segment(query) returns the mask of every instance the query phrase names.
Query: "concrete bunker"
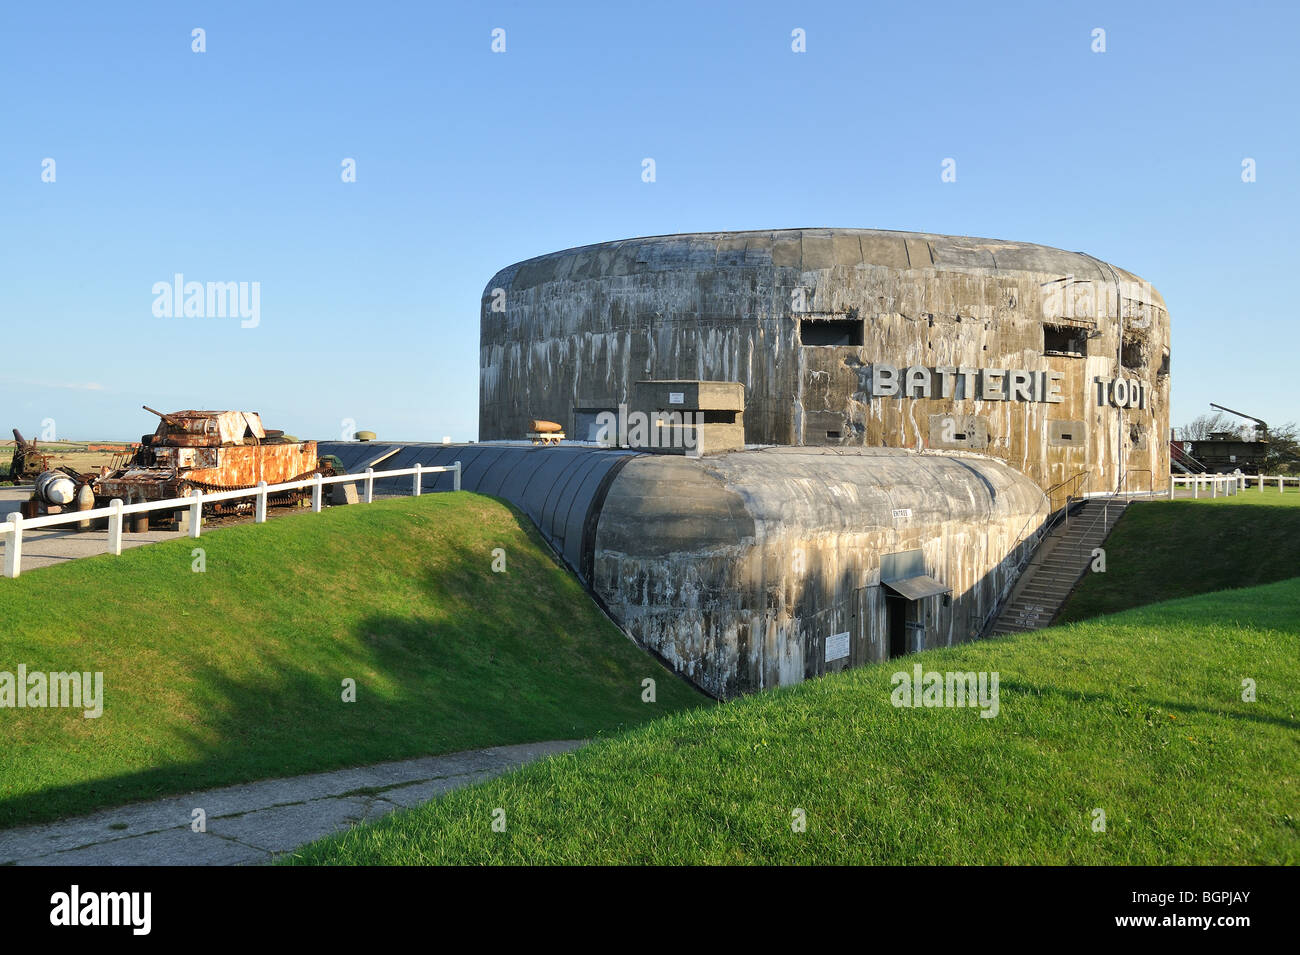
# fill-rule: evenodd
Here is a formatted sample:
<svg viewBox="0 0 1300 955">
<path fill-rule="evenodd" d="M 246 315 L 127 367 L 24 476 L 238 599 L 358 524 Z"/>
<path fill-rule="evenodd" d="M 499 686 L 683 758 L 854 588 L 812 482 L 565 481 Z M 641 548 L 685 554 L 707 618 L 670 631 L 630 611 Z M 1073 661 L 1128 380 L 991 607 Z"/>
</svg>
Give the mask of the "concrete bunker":
<svg viewBox="0 0 1300 955">
<path fill-rule="evenodd" d="M 1084 470 L 1089 493 L 1102 493 L 1123 486 L 1125 472 L 1168 473 L 1169 317 L 1161 296 L 1139 277 L 1085 254 L 1003 240 L 859 229 L 792 229 L 768 231 L 668 235 L 603 243 L 544 255 L 504 268 L 487 283 L 482 302 L 480 350 L 480 436 L 484 441 L 517 439 L 532 416 L 561 422 L 580 440 L 591 432 L 592 410 L 634 405 L 638 382 L 693 380 L 739 383 L 744 390 L 744 444 L 973 450 L 1002 460 L 1049 490 Z M 873 369 L 928 369 L 936 388 L 873 394 Z M 974 441 L 942 440 L 930 423 L 935 415 L 979 419 L 983 425 Z M 1123 380 L 1123 401 L 1096 390 L 1097 381 Z M 1067 444 L 1050 437 L 1057 422 L 1079 423 Z M 1149 439 L 1142 445 L 1126 440 L 1134 420 Z M 1038 385 L 1053 381 L 1056 400 Z"/>
<path fill-rule="evenodd" d="M 784 684 L 907 652 L 964 641 L 982 631 L 1013 582 L 1030 534 L 1048 515 L 1047 497 L 1030 479 L 989 458 L 885 449 L 848 450 L 769 448 L 691 460 L 651 455 L 631 457 L 609 486 L 598 518 L 591 587 L 626 632 L 710 693 L 723 697 Z"/>
<path fill-rule="evenodd" d="M 627 633 L 708 692 L 724 697 L 797 681 L 834 670 L 978 637 L 1001 607 L 1041 525 L 1071 498 L 1147 484 L 1168 471 L 1169 317 L 1159 293 L 1134 275 L 1081 253 L 1000 240 L 856 229 L 793 229 L 659 236 L 606 243 L 547 254 L 501 269 L 483 292 L 480 347 L 480 437 L 488 443 L 518 440 L 533 417 L 562 422 L 591 455 L 622 455 L 600 466 L 576 457 L 540 469 L 521 498 L 535 510 L 551 485 L 586 488 L 584 501 L 544 505 L 534 517 L 544 529 L 565 516 L 561 552 Z M 682 455 L 671 440 L 637 441 L 621 422 L 634 414 L 646 415 L 655 438 L 705 438 Z M 484 488 L 511 486 L 490 476 L 502 467 L 519 476 L 523 465 L 502 454 L 483 476 Z M 618 424 L 618 441 L 607 441 L 611 419 Z"/>
</svg>

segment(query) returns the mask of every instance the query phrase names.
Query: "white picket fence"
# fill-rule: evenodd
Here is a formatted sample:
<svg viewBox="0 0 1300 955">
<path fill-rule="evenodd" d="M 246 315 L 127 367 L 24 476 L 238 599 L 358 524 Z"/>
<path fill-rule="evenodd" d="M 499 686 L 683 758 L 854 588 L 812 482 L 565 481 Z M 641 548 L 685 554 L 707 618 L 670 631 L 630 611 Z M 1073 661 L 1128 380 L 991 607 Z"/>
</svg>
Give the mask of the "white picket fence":
<svg viewBox="0 0 1300 955">
<path fill-rule="evenodd" d="M 1172 500 L 1175 487 L 1179 486 L 1192 488 L 1192 497 L 1197 498 L 1203 494 L 1210 497 L 1229 496 L 1246 491 L 1251 481 L 1261 493 L 1268 487 L 1276 486 L 1280 494 L 1284 491 L 1286 483 L 1293 482 L 1300 489 L 1300 476 L 1283 476 L 1249 475 L 1237 473 L 1223 474 L 1203 474 L 1175 475 L 1171 479 L 1168 495 Z"/>
<path fill-rule="evenodd" d="M 309 479 L 268 485 L 264 480 L 251 489 L 205 493 L 197 489 L 188 497 L 127 504 L 120 499 L 113 499 L 108 506 L 82 511 L 73 511 L 27 519 L 19 512 L 11 512 L 0 526 L 4 544 L 3 572 L 5 577 L 16 578 L 20 573 L 24 531 L 82 522 L 107 516 L 108 522 L 107 554 L 120 555 L 122 551 L 123 517 L 132 514 L 189 509 L 189 537 L 200 537 L 203 504 L 253 497 L 254 501 L 254 521 L 261 524 L 267 520 L 267 495 L 311 487 L 311 511 L 318 514 L 323 508 L 323 486 L 344 483 L 362 483 L 364 487 L 363 501 L 373 502 L 375 480 L 412 476 L 412 496 L 421 496 L 424 475 L 447 472 L 453 472 L 453 490 L 461 490 L 461 461 L 449 466 L 426 467 L 418 464 L 410 468 L 380 471 L 368 467 L 365 472 L 327 477 L 316 475 Z"/>
</svg>

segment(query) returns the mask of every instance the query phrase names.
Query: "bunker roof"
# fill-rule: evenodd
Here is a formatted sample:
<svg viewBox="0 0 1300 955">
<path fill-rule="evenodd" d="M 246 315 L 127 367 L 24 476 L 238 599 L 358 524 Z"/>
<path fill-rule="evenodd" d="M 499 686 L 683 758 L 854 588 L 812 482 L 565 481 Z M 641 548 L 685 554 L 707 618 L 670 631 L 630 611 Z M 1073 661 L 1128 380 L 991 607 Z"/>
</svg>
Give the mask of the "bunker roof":
<svg viewBox="0 0 1300 955">
<path fill-rule="evenodd" d="M 558 279 L 595 279 L 675 270 L 694 271 L 723 269 L 788 267 L 803 270 L 872 265 L 903 269 L 1022 271 L 1051 275 L 1071 275 L 1080 280 L 1141 282 L 1137 276 L 1088 255 L 1035 244 L 964 236 L 849 228 L 803 228 L 781 230 L 693 233 L 633 238 L 583 246 L 538 256 L 502 269 L 488 284 L 483 297 L 489 297 L 495 287 L 521 290 Z"/>
</svg>

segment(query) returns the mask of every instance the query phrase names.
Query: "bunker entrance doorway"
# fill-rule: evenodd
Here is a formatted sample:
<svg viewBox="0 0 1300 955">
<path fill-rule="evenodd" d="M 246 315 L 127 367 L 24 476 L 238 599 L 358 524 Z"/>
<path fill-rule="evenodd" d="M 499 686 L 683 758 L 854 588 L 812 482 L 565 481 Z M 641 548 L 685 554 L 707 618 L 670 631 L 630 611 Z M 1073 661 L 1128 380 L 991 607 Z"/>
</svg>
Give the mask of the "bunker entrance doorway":
<svg viewBox="0 0 1300 955">
<path fill-rule="evenodd" d="M 881 584 L 885 595 L 886 631 L 890 658 L 916 651 L 923 645 L 927 624 L 926 607 L 930 598 L 950 593 L 950 588 L 924 572 L 924 558 L 921 549 L 881 555 Z"/>
<path fill-rule="evenodd" d="M 886 593 L 886 610 L 889 658 L 895 658 L 909 653 L 908 640 L 909 630 L 907 623 L 913 619 L 915 603 L 893 593 Z"/>
</svg>

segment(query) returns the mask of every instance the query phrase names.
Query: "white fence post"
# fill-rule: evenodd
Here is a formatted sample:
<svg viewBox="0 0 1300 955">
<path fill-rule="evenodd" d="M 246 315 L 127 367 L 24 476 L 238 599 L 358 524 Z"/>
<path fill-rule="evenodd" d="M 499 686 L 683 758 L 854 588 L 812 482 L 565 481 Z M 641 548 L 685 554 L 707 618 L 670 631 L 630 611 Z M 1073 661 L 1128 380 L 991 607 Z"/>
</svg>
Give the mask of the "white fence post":
<svg viewBox="0 0 1300 955">
<path fill-rule="evenodd" d="M 111 513 L 108 520 L 108 553 L 119 557 L 122 551 L 123 507 L 123 500 L 114 497 L 110 503 Z"/>
<path fill-rule="evenodd" d="M 366 476 L 364 484 L 364 497 L 365 503 L 373 503 L 374 481 L 374 468 L 369 466 L 366 470 Z"/>
<path fill-rule="evenodd" d="M 454 491 L 461 491 L 461 484 L 462 468 L 460 460 L 454 462 Z"/>
<path fill-rule="evenodd" d="M 267 519 L 267 502 L 268 496 L 266 488 L 268 487 L 266 480 L 262 480 L 257 483 L 258 491 L 255 502 L 255 523 L 265 523 Z"/>
<path fill-rule="evenodd" d="M 311 509 L 313 513 L 320 513 L 322 509 L 322 502 L 323 498 L 322 489 L 322 477 L 318 472 L 313 478 L 311 497 Z"/>
<path fill-rule="evenodd" d="M 1282 476 L 1279 476 L 1278 483 L 1279 493 L 1283 493 L 1284 479 Z"/>
<path fill-rule="evenodd" d="M 189 536 L 196 539 L 200 537 L 201 530 L 202 508 L 202 498 L 203 494 L 201 489 L 195 489 L 191 496 L 190 515 L 190 532 Z"/>
<path fill-rule="evenodd" d="M 21 512 L 10 512 L 5 519 L 13 525 L 13 529 L 5 534 L 4 576 L 10 578 L 18 577 L 21 569 L 22 525 L 23 518 Z"/>
<path fill-rule="evenodd" d="M 1261 493 L 1264 491 L 1265 481 L 1265 476 L 1261 473 L 1258 477 L 1258 489 Z"/>
<path fill-rule="evenodd" d="M 422 465 L 418 462 L 414 465 L 413 484 L 413 496 L 421 496 L 422 490 Z"/>
<path fill-rule="evenodd" d="M 1168 495 L 1169 501 L 1174 499 L 1175 484 L 1177 479 L 1171 475 L 1170 480 Z"/>
</svg>

